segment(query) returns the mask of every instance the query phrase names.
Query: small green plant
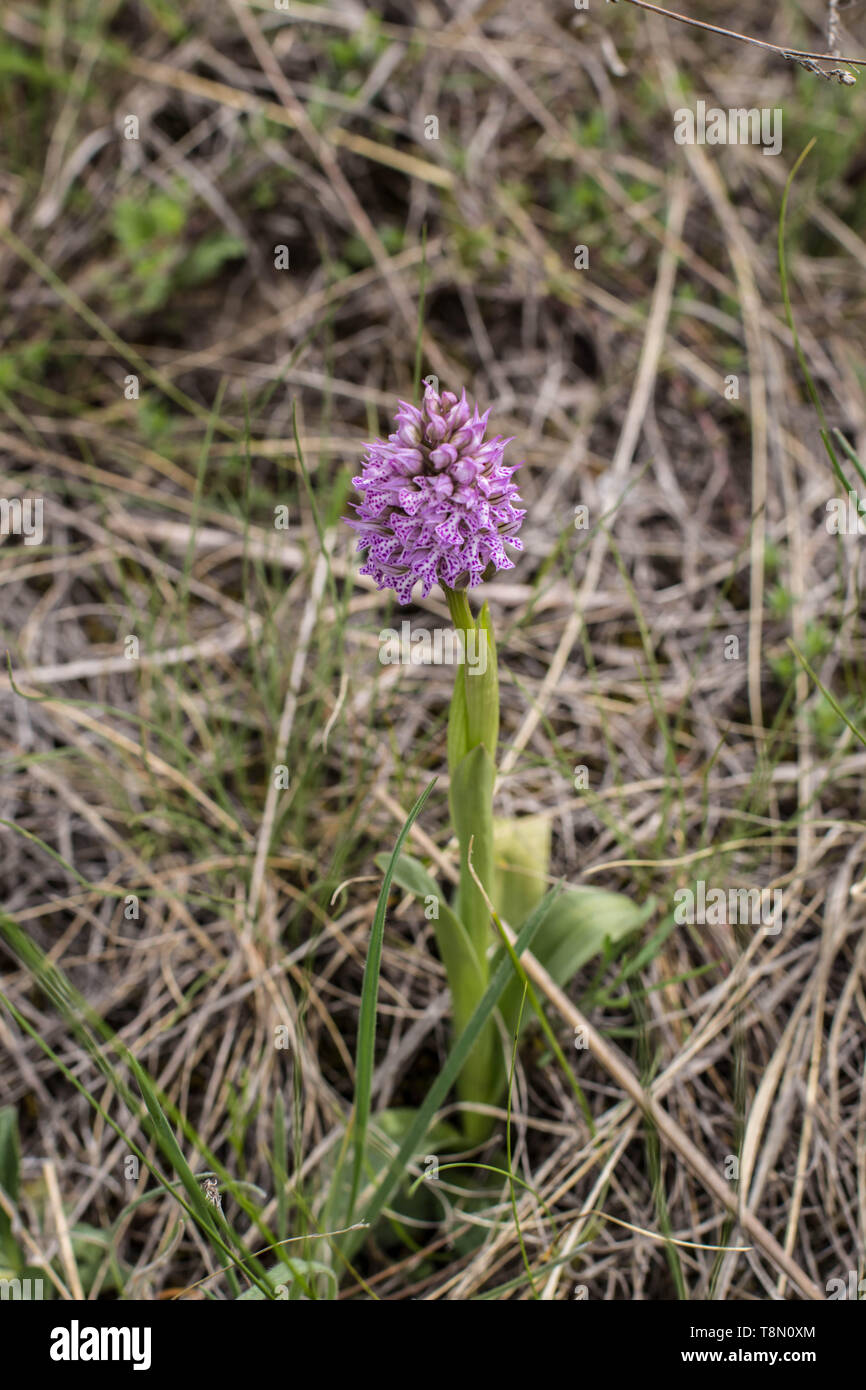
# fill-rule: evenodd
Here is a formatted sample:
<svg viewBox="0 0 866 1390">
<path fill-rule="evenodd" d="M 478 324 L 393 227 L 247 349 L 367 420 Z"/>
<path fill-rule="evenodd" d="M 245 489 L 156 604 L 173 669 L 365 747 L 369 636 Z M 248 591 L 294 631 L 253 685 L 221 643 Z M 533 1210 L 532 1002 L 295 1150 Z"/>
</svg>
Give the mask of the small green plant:
<svg viewBox="0 0 866 1390">
<path fill-rule="evenodd" d="M 189 247 L 182 237 L 188 223 L 190 196 L 184 185 L 178 185 L 174 192 L 154 191 L 144 198 L 132 197 L 117 199 L 113 212 L 113 230 L 124 259 L 127 276 L 112 290 L 117 302 L 130 311 L 144 314 L 156 311 L 167 303 L 175 289 L 187 287 L 213 279 L 225 262 L 246 255 L 245 241 L 220 229 L 204 235 Z"/>
</svg>

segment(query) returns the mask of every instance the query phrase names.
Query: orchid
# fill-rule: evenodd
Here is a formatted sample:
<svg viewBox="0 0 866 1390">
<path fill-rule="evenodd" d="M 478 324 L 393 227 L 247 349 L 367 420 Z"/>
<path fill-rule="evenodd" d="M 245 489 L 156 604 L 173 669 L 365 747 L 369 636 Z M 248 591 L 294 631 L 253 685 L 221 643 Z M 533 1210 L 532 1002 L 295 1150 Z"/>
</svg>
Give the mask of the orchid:
<svg viewBox="0 0 866 1390">
<path fill-rule="evenodd" d="M 360 573 L 374 579 L 378 589 L 393 589 L 400 604 L 409 604 L 417 581 L 425 598 L 437 582 L 442 587 L 457 634 L 487 647 L 484 669 L 457 668 L 448 724 L 449 807 L 460 855 L 459 887 L 450 905 L 422 863 L 404 851 L 397 862 L 393 880 L 420 899 L 436 902 L 435 926 L 439 952 L 449 980 L 455 1036 L 459 1038 L 478 1006 L 504 951 L 491 957 L 491 903 L 498 916 L 516 929 L 536 909 L 546 890 L 551 841 L 551 820 L 545 816 L 494 820 L 493 807 L 500 711 L 497 654 L 488 604 L 484 603 L 476 620 L 467 593 L 515 564 L 508 552 L 524 549 L 518 533 L 526 514 L 513 476 L 520 464 L 506 464 L 504 457 L 509 440 L 498 435 L 485 441 L 489 415 L 461 396 L 428 383 L 420 407 L 401 400 L 389 439 L 370 442 L 354 485 L 364 500 L 354 505 L 356 518 L 344 518 L 358 533 L 357 549 L 365 554 Z M 647 916 L 619 894 L 578 888 L 559 894 L 535 937 L 535 957 L 551 965 L 557 983 L 563 983 L 608 941 L 627 935 Z M 463 1138 L 472 1145 L 486 1141 L 493 1124 L 489 1108 L 500 1102 L 508 1074 L 497 1019 L 488 1018 L 455 1083 L 463 1110 Z M 512 1033 L 518 1029 L 523 994 L 516 976 L 501 998 L 500 1016 Z"/>
</svg>

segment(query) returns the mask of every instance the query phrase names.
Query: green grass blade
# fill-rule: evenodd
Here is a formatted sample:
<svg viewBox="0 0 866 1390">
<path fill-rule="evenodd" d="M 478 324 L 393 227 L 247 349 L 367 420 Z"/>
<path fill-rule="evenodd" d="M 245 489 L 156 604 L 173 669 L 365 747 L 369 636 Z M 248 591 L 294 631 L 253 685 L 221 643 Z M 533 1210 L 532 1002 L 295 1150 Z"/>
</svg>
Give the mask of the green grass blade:
<svg viewBox="0 0 866 1390">
<path fill-rule="evenodd" d="M 372 929 L 363 982 L 357 1043 L 354 1118 L 354 1154 L 349 1203 L 346 1224 L 351 1224 L 360 1181 L 371 1102 L 374 1060 L 376 1019 L 379 979 L 387 902 L 395 869 L 408 833 L 435 784 L 434 777 L 415 802 L 400 832 L 382 883 Z"/>
<path fill-rule="evenodd" d="M 425 221 L 421 229 L 422 257 L 420 272 L 419 298 L 414 371 L 413 376 L 413 401 L 417 407 L 420 391 L 423 345 L 425 304 L 427 275 L 427 225 Z"/>
<path fill-rule="evenodd" d="M 833 435 L 848 458 L 854 465 L 859 476 L 864 485 L 866 485 L 866 471 L 857 454 L 842 432 L 838 427 L 834 427 L 832 431 Z"/>
<path fill-rule="evenodd" d="M 820 433 L 835 474 L 846 490 L 847 484 L 831 442 L 829 429 L 822 404 L 809 369 L 796 328 L 790 296 L 785 247 L 785 233 L 788 201 L 793 182 L 800 167 L 816 142 L 816 137 L 812 137 L 795 162 L 787 179 L 780 209 L 778 233 L 778 254 L 782 295 L 788 324 L 793 340 L 796 354 L 805 379 L 808 391 L 822 426 Z"/>
<path fill-rule="evenodd" d="M 86 1049 L 95 1065 L 115 1089 L 133 1115 L 139 1112 L 141 1104 L 105 1054 L 112 1047 L 134 1075 L 149 1116 L 152 1133 L 162 1153 L 171 1164 L 189 1196 L 188 1213 L 194 1218 L 217 1253 L 232 1266 L 240 1264 L 249 1280 L 268 1291 L 256 1268 L 257 1261 L 249 1259 L 239 1239 L 228 1224 L 207 1201 L 177 1142 L 150 1077 L 122 1042 L 77 992 L 57 966 L 48 961 L 41 949 L 13 919 L 0 913 L 0 932 L 9 947 L 28 969 Z M 10 1000 L 3 1000 L 10 1009 Z"/>
</svg>

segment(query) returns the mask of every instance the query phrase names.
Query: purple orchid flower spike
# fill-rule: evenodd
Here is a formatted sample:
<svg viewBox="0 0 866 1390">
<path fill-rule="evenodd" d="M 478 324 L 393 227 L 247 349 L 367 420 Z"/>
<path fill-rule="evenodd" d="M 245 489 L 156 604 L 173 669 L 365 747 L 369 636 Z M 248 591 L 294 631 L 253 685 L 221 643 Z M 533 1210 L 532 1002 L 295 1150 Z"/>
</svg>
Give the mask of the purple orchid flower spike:
<svg viewBox="0 0 866 1390">
<path fill-rule="evenodd" d="M 360 573 L 375 578 L 378 589 L 394 588 L 399 604 L 410 604 L 414 583 L 421 579 L 425 598 L 437 580 L 447 589 L 474 588 L 497 571 L 514 568 L 505 548 L 524 549 L 517 535 L 525 513 L 512 475 L 520 465 L 503 464 L 504 449 L 510 441 L 499 436 L 483 442 L 489 413 L 470 408 L 464 389 L 461 397 L 426 386 L 421 409 L 402 401 L 395 417 L 396 430 L 387 441 L 377 440 L 368 445 L 362 473 L 352 483 L 365 499 L 354 505 L 358 519 L 345 518 L 359 533 L 357 550 L 368 552 Z"/>
</svg>

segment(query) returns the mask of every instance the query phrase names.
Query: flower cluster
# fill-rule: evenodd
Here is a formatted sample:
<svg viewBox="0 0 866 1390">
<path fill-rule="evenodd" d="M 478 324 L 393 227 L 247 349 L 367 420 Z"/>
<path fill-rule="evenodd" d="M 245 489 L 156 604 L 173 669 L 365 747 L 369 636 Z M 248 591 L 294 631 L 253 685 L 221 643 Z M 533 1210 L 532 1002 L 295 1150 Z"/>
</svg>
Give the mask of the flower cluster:
<svg viewBox="0 0 866 1390">
<path fill-rule="evenodd" d="M 359 533 L 357 549 L 368 553 L 360 573 L 373 576 L 379 589 L 394 588 L 399 604 L 409 604 L 414 583 L 421 579 L 425 598 L 436 581 L 451 588 L 475 587 L 496 571 L 513 568 L 503 542 L 520 551 L 523 547 L 517 536 L 524 514 L 512 475 L 519 465 L 505 466 L 502 461 L 508 440 L 499 436 L 484 442 L 489 410 L 482 415 L 467 402 L 465 389 L 460 400 L 452 391 L 439 392 L 428 386 L 420 409 L 401 401 L 395 417 L 396 433 L 368 445 L 361 475 L 352 482 L 365 499 L 354 506 L 358 519 L 346 519 Z"/>
</svg>

